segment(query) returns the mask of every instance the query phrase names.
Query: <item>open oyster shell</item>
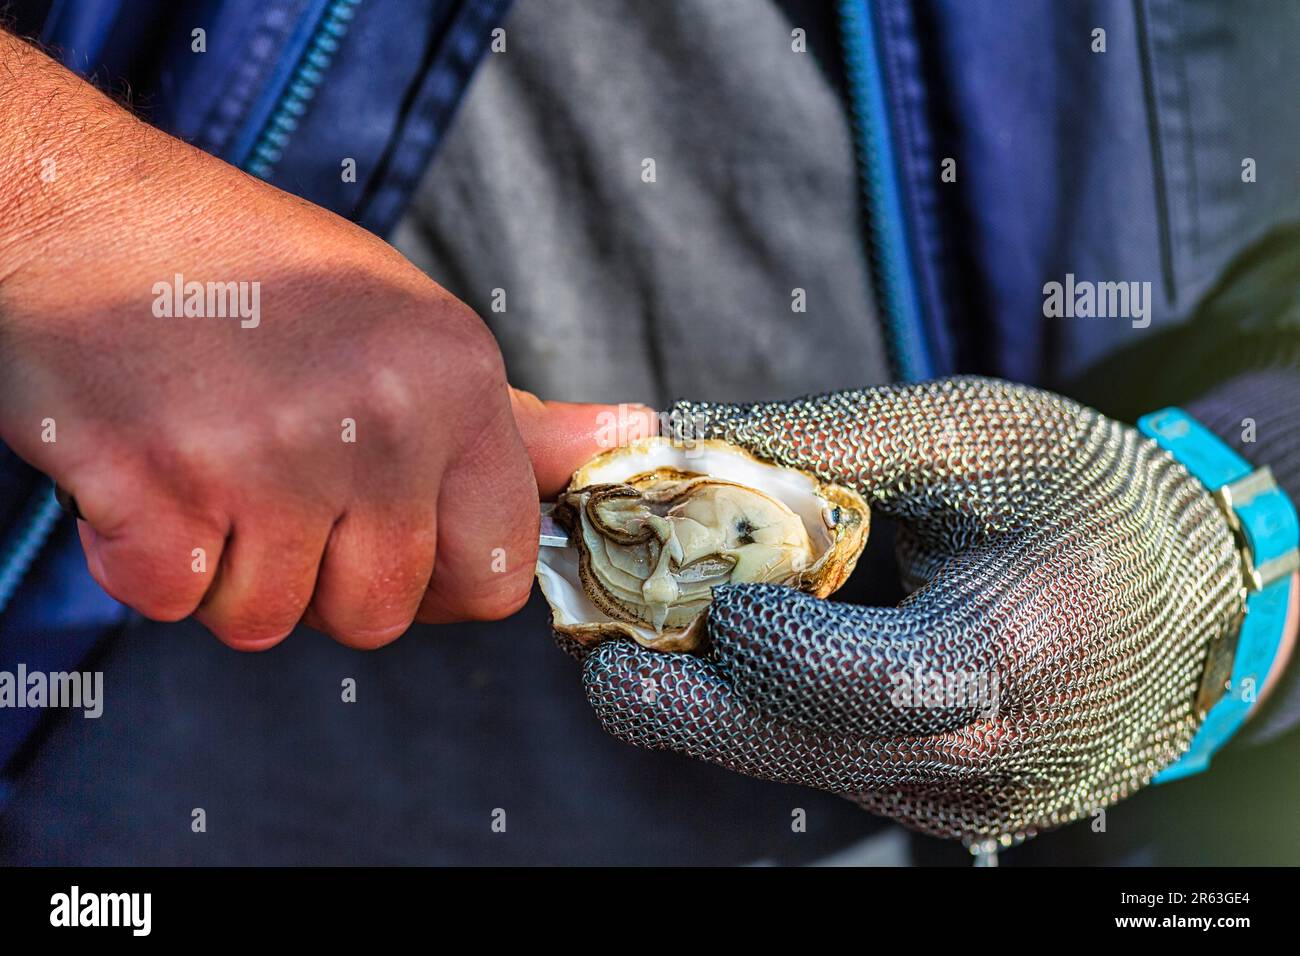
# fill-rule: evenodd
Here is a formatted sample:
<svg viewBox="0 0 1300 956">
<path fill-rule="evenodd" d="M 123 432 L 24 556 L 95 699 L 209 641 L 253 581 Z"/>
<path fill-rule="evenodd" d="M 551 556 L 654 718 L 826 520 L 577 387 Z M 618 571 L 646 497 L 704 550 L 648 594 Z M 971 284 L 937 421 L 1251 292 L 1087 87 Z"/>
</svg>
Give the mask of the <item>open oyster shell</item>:
<svg viewBox="0 0 1300 956">
<path fill-rule="evenodd" d="M 699 646 L 712 587 L 720 584 L 765 582 L 789 585 L 825 598 L 848 579 L 867 540 L 870 508 L 853 489 L 822 482 L 810 473 L 765 462 L 726 442 L 712 439 L 683 446 L 664 438 L 649 438 L 602 453 L 576 472 L 552 513 L 570 532 L 571 548 L 542 548 L 536 573 L 557 631 L 588 646 L 611 637 L 631 637 L 650 649 L 687 652 Z"/>
</svg>

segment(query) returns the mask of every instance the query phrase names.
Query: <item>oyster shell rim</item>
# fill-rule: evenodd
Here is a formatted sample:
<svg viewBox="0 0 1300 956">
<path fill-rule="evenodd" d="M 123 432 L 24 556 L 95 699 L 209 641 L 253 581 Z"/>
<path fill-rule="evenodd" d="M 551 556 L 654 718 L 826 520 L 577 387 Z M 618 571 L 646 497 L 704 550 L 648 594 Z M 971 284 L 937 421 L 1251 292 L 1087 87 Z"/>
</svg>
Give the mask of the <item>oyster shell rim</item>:
<svg viewBox="0 0 1300 956">
<path fill-rule="evenodd" d="M 562 495 L 594 485 L 618 480 L 603 476 L 611 462 L 659 454 L 665 449 L 679 456 L 692 449 L 733 458 L 742 469 L 758 468 L 796 476 L 807 485 L 800 491 L 839 510 L 841 517 L 832 534 L 823 522 L 811 522 L 807 507 L 796 508 L 769 488 L 712 471 L 693 471 L 752 487 L 779 498 L 796 511 L 812 537 L 815 527 L 832 537 L 816 558 L 821 565 L 815 576 L 798 589 L 824 599 L 843 586 L 855 568 L 869 536 L 871 520 L 869 502 L 853 488 L 823 480 L 810 471 L 765 460 L 742 447 L 721 439 L 702 439 L 686 444 L 656 435 L 600 452 L 576 471 Z M 583 548 L 577 546 L 561 549 L 544 549 L 538 560 L 536 575 L 551 612 L 552 630 L 588 648 L 610 638 L 630 638 L 648 649 L 669 652 L 688 652 L 700 650 L 710 607 L 698 613 L 686 626 L 656 634 L 649 628 L 608 618 L 594 619 L 602 613 L 585 592 L 559 568 L 567 563 L 575 575 L 587 556 Z M 563 582 L 593 616 L 587 620 L 569 613 L 567 596 L 555 593 Z M 628 469 L 623 480 L 667 467 L 686 470 L 680 463 Z M 559 606 L 572 620 L 561 622 Z M 822 561 L 827 550 L 841 552 Z"/>
</svg>

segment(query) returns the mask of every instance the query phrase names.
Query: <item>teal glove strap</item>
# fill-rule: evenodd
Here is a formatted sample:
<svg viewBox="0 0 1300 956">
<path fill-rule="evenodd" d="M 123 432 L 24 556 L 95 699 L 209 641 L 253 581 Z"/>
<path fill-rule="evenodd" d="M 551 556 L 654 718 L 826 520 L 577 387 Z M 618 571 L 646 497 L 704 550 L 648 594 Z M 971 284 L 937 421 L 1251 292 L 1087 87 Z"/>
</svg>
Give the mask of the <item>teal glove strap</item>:
<svg viewBox="0 0 1300 956">
<path fill-rule="evenodd" d="M 1207 768 L 1211 756 L 1231 738 L 1246 718 L 1269 673 L 1283 639 L 1292 573 L 1300 567 L 1300 526 L 1295 507 L 1274 480 L 1268 467 L 1256 470 L 1214 434 L 1178 408 L 1167 408 L 1140 418 L 1137 428 L 1168 451 L 1213 493 L 1236 537 L 1243 556 L 1243 574 L 1247 587 L 1245 613 L 1236 636 L 1228 635 L 1225 646 L 1212 648 L 1197 705 L 1208 709 L 1187 753 L 1153 778 L 1157 784 L 1197 773 Z"/>
</svg>

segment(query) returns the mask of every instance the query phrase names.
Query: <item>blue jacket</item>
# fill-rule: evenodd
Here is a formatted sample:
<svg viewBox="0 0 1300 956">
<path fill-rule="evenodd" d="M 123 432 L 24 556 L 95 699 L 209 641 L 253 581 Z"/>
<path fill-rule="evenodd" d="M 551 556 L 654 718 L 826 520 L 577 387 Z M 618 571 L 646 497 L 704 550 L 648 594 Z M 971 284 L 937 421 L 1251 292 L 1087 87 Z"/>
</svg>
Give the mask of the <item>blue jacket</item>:
<svg viewBox="0 0 1300 956">
<path fill-rule="evenodd" d="M 1300 193 L 1300 112 L 1293 107 L 1300 5 L 1220 4 L 1205 0 L 1112 0 L 1064 4 L 1050 0 L 977 4 L 962 0 L 842 0 L 839 8 L 864 191 L 864 223 L 894 372 L 904 380 L 967 370 L 1056 387 L 1137 342 L 1131 323 L 1111 320 L 1065 322 L 1044 317 L 1043 282 L 1079 280 L 1151 282 L 1153 331 L 1186 323 L 1230 262 L 1259 237 L 1295 219 Z M 502 24 L 509 0 L 47 0 L 11 3 L 18 31 L 37 37 L 68 66 L 118 91 L 129 85 L 134 107 L 149 121 L 264 179 L 384 234 L 397 222 L 454 115 L 471 74 Z M 48 483 L 0 446 L 0 667 L 69 668 L 126 614 L 89 580 L 71 527 L 51 505 Z M 32 730 L 24 711 L 0 732 L 0 768 Z M 356 161 L 355 183 L 339 175 L 347 159 Z M 1245 161 L 1253 161 L 1254 182 L 1242 178 Z"/>
</svg>

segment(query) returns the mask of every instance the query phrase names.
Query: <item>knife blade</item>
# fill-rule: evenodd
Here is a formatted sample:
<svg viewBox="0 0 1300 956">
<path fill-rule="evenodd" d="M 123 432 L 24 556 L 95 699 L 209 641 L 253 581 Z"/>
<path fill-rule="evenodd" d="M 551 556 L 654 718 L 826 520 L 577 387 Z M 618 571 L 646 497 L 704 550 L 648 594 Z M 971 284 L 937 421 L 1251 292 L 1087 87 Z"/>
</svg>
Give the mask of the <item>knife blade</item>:
<svg viewBox="0 0 1300 956">
<path fill-rule="evenodd" d="M 541 547 L 551 547 L 566 548 L 570 546 L 569 533 L 561 524 L 552 517 L 554 503 L 541 503 L 541 522 L 539 543 Z"/>
</svg>

